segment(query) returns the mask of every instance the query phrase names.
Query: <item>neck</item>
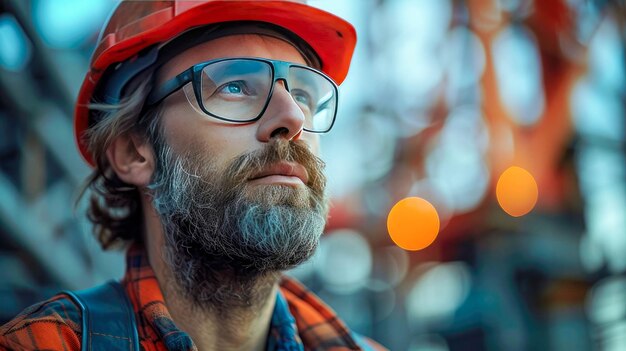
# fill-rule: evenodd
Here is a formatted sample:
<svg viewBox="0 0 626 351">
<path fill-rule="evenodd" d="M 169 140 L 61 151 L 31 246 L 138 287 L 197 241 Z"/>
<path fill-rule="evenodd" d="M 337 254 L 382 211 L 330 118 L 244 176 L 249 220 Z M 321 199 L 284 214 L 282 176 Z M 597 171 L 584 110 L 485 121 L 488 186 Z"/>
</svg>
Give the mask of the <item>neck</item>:
<svg viewBox="0 0 626 351">
<path fill-rule="evenodd" d="M 166 284 L 161 284 L 165 301 L 173 320 L 179 328 L 189 334 L 199 350 L 249 350 L 260 351 L 265 350 L 271 319 L 276 297 L 277 284 L 269 284 L 270 289 L 259 288 L 259 296 L 255 297 L 255 303 L 245 307 L 239 307 L 228 309 L 216 309 L 211 306 L 199 306 L 183 295 L 175 284 L 171 284 L 173 277 L 162 277 Z M 266 282 L 260 282 L 259 285 L 266 285 Z M 157 278 L 161 281 L 157 273 Z"/>
<path fill-rule="evenodd" d="M 213 291 L 224 291 L 222 303 L 218 306 L 214 303 L 202 303 L 187 296 L 177 282 L 171 269 L 164 259 L 164 233 L 158 217 L 154 211 L 144 211 L 146 228 L 145 241 L 150 263 L 155 273 L 171 316 L 178 328 L 190 335 L 199 350 L 264 350 L 266 343 L 278 287 L 278 274 L 261 277 L 255 280 L 237 283 L 236 278 L 224 272 L 219 272 L 219 279 L 213 280 L 213 286 L 207 288 Z M 151 206 L 144 206 L 144 209 L 151 209 Z"/>
</svg>

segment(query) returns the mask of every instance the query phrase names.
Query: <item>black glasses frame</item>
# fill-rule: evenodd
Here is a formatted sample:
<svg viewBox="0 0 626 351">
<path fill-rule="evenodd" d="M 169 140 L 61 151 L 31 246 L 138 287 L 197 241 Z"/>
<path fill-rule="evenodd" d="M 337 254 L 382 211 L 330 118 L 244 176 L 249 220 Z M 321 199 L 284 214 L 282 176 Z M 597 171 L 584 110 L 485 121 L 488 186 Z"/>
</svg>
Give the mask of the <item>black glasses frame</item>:
<svg viewBox="0 0 626 351">
<path fill-rule="evenodd" d="M 172 94 L 184 87 L 187 83 L 192 82 L 194 94 L 199 107 L 206 114 L 215 118 L 226 121 L 236 123 L 249 123 L 259 120 L 265 112 L 272 97 L 275 83 L 281 80 L 284 82 L 286 90 L 289 92 L 288 74 L 291 67 L 296 67 L 314 72 L 330 82 L 334 90 L 335 108 L 330 125 L 327 129 L 319 131 L 311 130 L 304 128 L 305 131 L 313 133 L 325 133 L 331 130 L 335 122 L 338 106 L 338 88 L 336 83 L 332 79 L 322 72 L 311 67 L 290 62 L 252 57 L 236 57 L 232 58 L 224 58 L 202 62 L 194 65 L 166 82 L 156 89 L 152 90 L 148 96 L 145 103 L 145 107 L 151 107 L 157 104 Z M 235 120 L 216 115 L 208 111 L 202 102 L 201 93 L 201 84 L 202 72 L 205 67 L 215 63 L 239 60 L 257 61 L 269 64 L 271 69 L 272 81 L 269 93 L 265 103 L 261 111 L 256 117 L 245 120 Z"/>
</svg>

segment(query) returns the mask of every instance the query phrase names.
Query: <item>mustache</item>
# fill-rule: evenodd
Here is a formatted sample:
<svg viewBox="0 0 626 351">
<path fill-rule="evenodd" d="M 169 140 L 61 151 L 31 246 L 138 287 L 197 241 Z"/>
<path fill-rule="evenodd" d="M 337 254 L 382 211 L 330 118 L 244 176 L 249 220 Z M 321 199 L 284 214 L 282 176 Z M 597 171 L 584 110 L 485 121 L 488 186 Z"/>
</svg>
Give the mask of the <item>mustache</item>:
<svg viewBox="0 0 626 351">
<path fill-rule="evenodd" d="M 283 139 L 273 139 L 261 149 L 242 154 L 234 158 L 230 163 L 224 173 L 230 175 L 228 182 L 235 184 L 243 184 L 261 170 L 279 162 L 293 162 L 302 165 L 308 173 L 309 177 L 306 185 L 313 190 L 323 189 L 326 183 L 326 179 L 324 175 L 325 162 L 311 152 L 307 144 L 301 140 L 291 141 Z"/>
</svg>

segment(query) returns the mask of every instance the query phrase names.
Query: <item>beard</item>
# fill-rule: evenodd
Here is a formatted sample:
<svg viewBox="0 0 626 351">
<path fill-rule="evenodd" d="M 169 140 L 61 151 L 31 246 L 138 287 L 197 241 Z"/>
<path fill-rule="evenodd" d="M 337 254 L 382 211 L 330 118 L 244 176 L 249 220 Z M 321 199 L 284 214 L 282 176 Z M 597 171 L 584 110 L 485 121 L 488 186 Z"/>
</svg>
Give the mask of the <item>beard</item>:
<svg viewBox="0 0 626 351">
<path fill-rule="evenodd" d="M 179 157 L 166 142 L 157 147 L 157 170 L 149 188 L 154 208 L 160 216 L 165 236 L 164 258 L 170 269 L 177 289 L 184 297 L 193 301 L 196 306 L 211 310 L 222 310 L 259 304 L 271 290 L 282 271 L 292 268 L 310 258 L 317 247 L 325 225 L 328 208 L 325 193 L 324 163 L 311 153 L 304 142 L 274 139 L 262 149 L 238 156 L 220 171 L 207 154 L 191 153 Z M 300 163 L 309 174 L 306 186 L 294 187 L 276 184 L 252 185 L 248 182 L 261 170 L 280 161 Z"/>
</svg>

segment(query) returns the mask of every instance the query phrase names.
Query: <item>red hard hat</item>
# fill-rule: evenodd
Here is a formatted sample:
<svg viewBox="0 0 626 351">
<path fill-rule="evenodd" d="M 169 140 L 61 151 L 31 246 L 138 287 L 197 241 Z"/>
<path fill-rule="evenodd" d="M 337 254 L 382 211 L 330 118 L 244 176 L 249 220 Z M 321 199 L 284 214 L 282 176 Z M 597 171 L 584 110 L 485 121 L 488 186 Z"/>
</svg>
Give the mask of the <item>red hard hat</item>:
<svg viewBox="0 0 626 351">
<path fill-rule="evenodd" d="M 77 143 L 82 156 L 91 166 L 95 164 L 82 138 L 82 134 L 90 125 L 90 112 L 88 108 L 99 85 L 112 84 L 104 72 L 122 62 L 142 60 L 141 55 L 149 48 L 170 41 L 191 28 L 220 23 L 240 21 L 266 22 L 283 28 L 292 32 L 303 40 L 315 51 L 321 62 L 321 70 L 331 77 L 338 85 L 344 80 L 347 74 L 356 42 L 356 33 L 351 24 L 334 15 L 301 2 L 292 0 L 203 0 L 147 1 L 122 1 L 114 11 L 103 30 L 91 60 L 90 68 L 80 89 L 75 109 L 74 130 Z M 147 58 L 146 65 L 154 62 Z M 106 83 L 101 82 L 108 79 Z"/>
</svg>

